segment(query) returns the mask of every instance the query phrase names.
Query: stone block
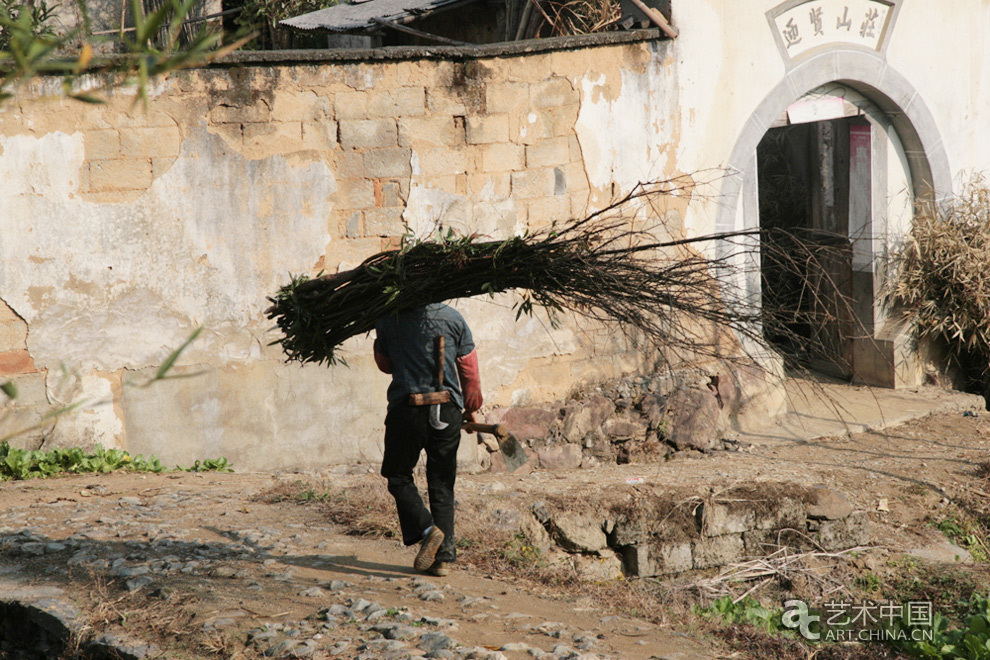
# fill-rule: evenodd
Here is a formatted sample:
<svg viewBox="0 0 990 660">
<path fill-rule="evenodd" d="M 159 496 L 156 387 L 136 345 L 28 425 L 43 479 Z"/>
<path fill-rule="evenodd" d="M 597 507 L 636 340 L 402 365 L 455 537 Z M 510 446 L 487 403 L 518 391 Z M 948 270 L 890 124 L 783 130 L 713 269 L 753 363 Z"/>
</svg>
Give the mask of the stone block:
<svg viewBox="0 0 990 660">
<path fill-rule="evenodd" d="M 326 272 L 333 273 L 351 269 L 356 267 L 369 257 L 381 250 L 381 239 L 372 237 L 357 239 L 336 240 L 330 243 L 325 258 Z"/>
<path fill-rule="evenodd" d="M 0 393 L 0 405 L 7 403 L 17 407 L 32 406 L 48 407 L 49 403 L 47 387 L 47 373 L 43 370 L 29 373 L 15 374 L 3 377 L 4 382 L 9 381 L 13 383 L 17 390 L 17 397 L 11 402 L 6 395 Z"/>
<path fill-rule="evenodd" d="M 488 113 L 508 113 L 528 110 L 530 106 L 530 85 L 525 83 L 513 82 L 497 83 L 487 85 L 485 89 L 485 108 Z"/>
<path fill-rule="evenodd" d="M 625 571 L 631 576 L 652 577 L 663 575 L 674 575 L 692 570 L 693 564 L 691 543 L 687 541 L 678 541 L 674 542 L 663 542 L 658 545 L 651 543 L 643 543 L 622 547 L 622 553 Z"/>
<path fill-rule="evenodd" d="M 534 168 L 549 167 L 568 164 L 571 160 L 569 150 L 569 139 L 564 137 L 541 140 L 525 147 L 526 153 L 526 168 Z"/>
<path fill-rule="evenodd" d="M 338 131 L 336 122 L 329 120 L 323 121 L 306 121 L 302 122 L 302 137 L 301 148 L 308 150 L 326 151 L 335 150 L 339 147 L 337 140 Z"/>
<path fill-rule="evenodd" d="M 757 529 L 744 532 L 742 535 L 746 557 L 759 557 L 768 555 L 777 550 L 779 546 L 776 530 Z M 782 543 L 786 544 L 786 540 L 780 539 Z"/>
<path fill-rule="evenodd" d="M 649 547 L 645 545 L 628 545 L 621 547 L 621 555 L 623 562 L 623 570 L 626 575 L 637 577 L 652 577 L 660 575 L 660 571 L 656 562 L 651 555 Z"/>
<path fill-rule="evenodd" d="M 368 119 L 366 120 L 339 120 L 339 141 L 342 148 L 347 149 L 376 149 L 392 147 L 396 147 L 398 143 L 397 125 L 394 119 Z"/>
<path fill-rule="evenodd" d="M 822 520 L 839 520 L 847 517 L 853 512 L 853 506 L 846 497 L 841 493 L 823 486 L 817 486 L 811 490 L 809 503 L 807 509 L 807 517 Z"/>
<path fill-rule="evenodd" d="M 19 319 L 8 321 L 0 322 L 0 351 L 6 351 L 15 349 L 20 350 L 26 350 L 26 343 L 28 331 L 27 324 Z"/>
<path fill-rule="evenodd" d="M 294 92 L 283 90 L 274 96 L 274 105 L 271 112 L 272 121 L 306 122 L 311 121 L 317 122 L 331 120 L 334 116 L 334 109 L 329 99 L 325 96 L 321 96 L 312 91 Z"/>
<path fill-rule="evenodd" d="M 542 553 L 548 552 L 552 544 L 551 538 L 544 525 L 537 520 L 533 515 L 522 515 L 520 522 L 519 529 L 531 545 L 536 548 Z"/>
<path fill-rule="evenodd" d="M 243 125 L 244 148 L 253 152 L 252 156 L 264 155 L 283 154 L 287 152 L 300 150 L 302 146 L 302 126 L 300 122 L 271 122 L 262 124 L 256 123 L 247 123 Z"/>
<path fill-rule="evenodd" d="M 608 549 L 604 549 L 594 555 L 576 555 L 572 557 L 573 567 L 582 580 L 597 582 L 616 580 L 623 578 L 623 568 L 622 561 L 615 552 Z"/>
<path fill-rule="evenodd" d="M 26 349 L 15 349 L 0 352 L 0 376 L 7 376 L 21 374 L 34 373 L 36 370 L 33 359 Z"/>
<path fill-rule="evenodd" d="M 107 129 L 105 130 L 92 130 L 84 131 L 84 152 L 86 160 L 92 160 L 115 159 L 121 157 L 121 153 L 120 134 L 115 130 Z"/>
<path fill-rule="evenodd" d="M 366 236 L 400 236 L 406 231 L 402 219 L 403 208 L 377 208 L 365 211 L 364 216 L 364 231 Z"/>
<path fill-rule="evenodd" d="M 469 161 L 468 152 L 462 149 L 440 148 L 435 148 L 419 152 L 421 173 L 425 176 L 442 176 L 465 173 L 469 168 Z"/>
<path fill-rule="evenodd" d="M 509 172 L 487 173 L 486 174 L 468 173 L 468 189 L 471 195 L 487 201 L 496 200 L 504 200 L 509 198 L 511 193 L 511 180 Z"/>
<path fill-rule="evenodd" d="M 365 177 L 364 162 L 364 156 L 363 152 L 348 150 L 342 150 L 334 154 L 335 168 L 337 178 L 360 179 Z"/>
<path fill-rule="evenodd" d="M 659 569 L 662 574 L 667 575 L 681 573 L 692 569 L 694 562 L 692 554 L 692 544 L 687 541 L 680 541 L 676 542 L 665 542 L 660 545 L 658 553 L 659 557 Z"/>
<path fill-rule="evenodd" d="M 89 191 L 94 192 L 128 190 L 144 190 L 152 183 L 152 168 L 150 159 L 117 159 L 115 160 L 97 160 L 88 162 Z"/>
<path fill-rule="evenodd" d="M 556 168 L 554 168 L 562 173 L 565 189 L 569 191 L 587 191 L 589 188 L 587 173 L 582 162 L 573 162 Z M 587 197 L 586 195 L 581 198 L 586 205 Z"/>
<path fill-rule="evenodd" d="M 368 118 L 368 112 L 367 105 L 368 93 L 363 91 L 355 91 L 351 92 L 340 92 L 334 95 L 334 116 L 338 121 L 347 120 L 362 120 Z"/>
<path fill-rule="evenodd" d="M 646 432 L 646 426 L 641 423 L 627 419 L 613 418 L 606 421 L 603 426 L 603 431 L 608 438 L 619 439 L 632 439 L 641 440 L 645 438 Z"/>
<path fill-rule="evenodd" d="M 411 176 L 412 171 L 411 162 L 412 152 L 409 148 L 384 148 L 368 150 L 364 154 L 364 167 L 366 176 L 381 178 L 402 178 Z"/>
<path fill-rule="evenodd" d="M 375 207 L 397 207 L 402 205 L 401 192 L 399 183 L 394 181 L 387 181 L 380 179 L 374 179 L 374 185 Z"/>
<path fill-rule="evenodd" d="M 504 424 L 516 438 L 522 442 L 544 439 L 549 433 L 557 418 L 556 414 L 543 408 L 529 407 L 519 407 L 497 409 L 487 416 L 491 423 Z"/>
<path fill-rule="evenodd" d="M 473 115 L 466 117 L 465 126 L 465 139 L 468 144 L 484 144 L 509 142 L 509 123 L 508 116 L 503 114 L 495 115 Z"/>
<path fill-rule="evenodd" d="M 787 496 L 777 498 L 770 502 L 764 503 L 770 505 L 769 509 L 757 517 L 756 528 L 767 530 L 786 528 L 803 529 L 806 515 L 804 501 Z"/>
<path fill-rule="evenodd" d="M 363 224 L 363 213 L 356 211 L 347 216 L 345 223 L 345 234 L 347 238 L 358 238 L 364 235 Z"/>
<path fill-rule="evenodd" d="M 691 449 L 706 451 L 714 449 L 720 439 L 722 431 L 720 410 L 716 398 L 709 392 L 696 389 L 681 389 L 672 393 L 667 402 L 668 418 L 670 424 L 669 439 L 678 450 Z"/>
<path fill-rule="evenodd" d="M 555 137 L 569 137 L 574 135 L 574 128 L 576 124 L 580 109 L 580 104 L 574 104 L 551 108 L 545 110 L 550 118 L 552 134 Z"/>
<path fill-rule="evenodd" d="M 571 199 L 566 196 L 555 196 L 548 198 L 538 198 L 527 201 L 528 225 L 530 229 L 539 229 L 550 225 L 555 222 L 564 222 L 574 217 L 571 213 Z"/>
<path fill-rule="evenodd" d="M 267 102 L 259 100 L 259 102 L 243 105 L 218 105 L 211 109 L 208 115 L 208 123 L 217 124 L 234 123 L 233 124 L 266 122 L 271 120 L 271 111 Z"/>
<path fill-rule="evenodd" d="M 731 534 L 722 536 L 704 538 L 692 541 L 692 564 L 694 569 L 702 569 L 723 566 L 744 556 L 745 548 L 741 534 Z"/>
<path fill-rule="evenodd" d="M 526 146 L 509 143 L 496 143 L 485 145 L 482 152 L 482 172 L 502 172 L 523 170 L 526 166 Z"/>
<path fill-rule="evenodd" d="M 426 100 L 424 87 L 405 87 L 386 91 L 372 91 L 368 93 L 367 108 L 369 118 L 381 117 L 388 118 L 416 116 L 422 116 L 425 111 Z"/>
<path fill-rule="evenodd" d="M 581 446 L 573 443 L 565 443 L 535 450 L 540 468 L 551 470 L 570 470 L 579 468 L 582 460 L 582 453 Z"/>
<path fill-rule="evenodd" d="M 533 105 L 538 108 L 547 108 L 572 105 L 580 102 L 580 96 L 568 79 L 558 77 L 533 84 L 530 89 Z"/>
<path fill-rule="evenodd" d="M 597 552 L 607 546 L 607 539 L 600 520 L 575 512 L 566 511 L 561 513 L 553 514 L 551 518 L 550 532 L 556 543 L 566 550 L 573 552 Z"/>
<path fill-rule="evenodd" d="M 870 542 L 870 524 L 867 515 L 851 515 L 846 518 L 838 520 L 822 520 L 816 539 L 825 550 L 838 550 L 866 544 Z"/>
<path fill-rule="evenodd" d="M 468 114 L 468 109 L 480 108 L 480 89 L 467 95 L 467 98 L 452 94 L 450 88 L 435 88 L 431 87 L 426 90 L 426 105 L 429 113 L 439 115 L 458 116 L 462 117 Z"/>
<path fill-rule="evenodd" d="M 650 537 L 650 532 L 642 520 L 638 518 L 630 519 L 626 518 L 622 518 L 616 521 L 610 534 L 610 544 L 616 547 L 623 546 L 630 546 L 643 545 Z"/>
<path fill-rule="evenodd" d="M 573 443 L 580 443 L 586 438 L 598 434 L 605 422 L 615 412 L 614 404 L 604 396 L 596 394 L 589 397 L 580 402 L 573 403 L 565 407 L 562 428 L 563 436 Z"/>
<path fill-rule="evenodd" d="M 338 180 L 338 189 L 335 197 L 338 208 L 343 209 L 369 209 L 375 207 L 374 182 L 366 179 L 343 178 Z"/>
<path fill-rule="evenodd" d="M 552 119 L 547 112 L 538 110 L 519 115 L 511 115 L 509 130 L 510 139 L 514 142 L 529 145 L 535 144 L 543 140 L 553 138 Z"/>
<path fill-rule="evenodd" d="M 241 123 L 225 123 L 210 126 L 208 130 L 212 134 L 220 136 L 225 142 L 236 150 L 242 149 L 243 145 L 243 132 Z"/>
<path fill-rule="evenodd" d="M 752 503 L 744 502 L 734 502 L 730 504 L 716 502 L 712 503 L 705 502 L 696 510 L 696 518 L 702 536 L 710 537 L 742 533 L 756 528 L 756 515 Z"/>
<path fill-rule="evenodd" d="M 552 168 L 542 168 L 511 173 L 511 186 L 512 196 L 518 199 L 528 199 L 553 196 L 555 189 L 555 176 Z"/>
<path fill-rule="evenodd" d="M 398 120 L 398 145 L 406 147 L 418 145 L 425 145 L 437 147 L 447 147 L 458 146 L 464 143 L 464 128 L 463 123 L 450 116 L 428 117 L 403 117 Z"/>
</svg>

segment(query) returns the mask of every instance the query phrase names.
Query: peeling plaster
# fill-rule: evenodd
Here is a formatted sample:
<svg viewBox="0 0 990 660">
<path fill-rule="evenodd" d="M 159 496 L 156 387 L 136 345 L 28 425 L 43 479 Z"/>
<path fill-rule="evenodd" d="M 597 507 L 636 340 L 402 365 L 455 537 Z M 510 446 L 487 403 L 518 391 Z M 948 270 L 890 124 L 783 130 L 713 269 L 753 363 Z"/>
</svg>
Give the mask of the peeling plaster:
<svg viewBox="0 0 990 660">
<path fill-rule="evenodd" d="M 46 443 L 58 447 L 80 447 L 89 448 L 97 444 L 107 448 L 121 448 L 124 435 L 124 425 L 120 417 L 120 409 L 113 405 L 115 390 L 119 385 L 119 381 L 112 375 L 92 373 L 72 378 L 71 386 L 65 389 L 75 395 L 62 402 L 64 406 L 72 401 L 84 403 L 70 414 L 59 417 Z"/>
<path fill-rule="evenodd" d="M 79 192 L 84 153 L 82 134 L 51 133 L 39 138 L 28 136 L 0 137 L 0 181 L 0 208 L 5 209 L 0 237 L 0 296 L 30 325 L 28 347 L 39 368 L 54 368 L 63 362 L 81 370 L 98 369 L 109 372 L 158 364 L 200 324 L 214 330 L 194 346 L 191 354 L 210 362 L 217 353 L 228 359 L 247 359 L 257 354 L 256 339 L 266 299 L 299 263 L 315 263 L 331 239 L 325 221 L 332 209 L 330 198 L 338 187 L 328 166 L 320 161 L 293 167 L 281 155 L 252 161 L 228 148 L 223 141 L 199 126 L 188 136 L 176 161 L 135 202 L 98 205 L 81 200 Z"/>
<path fill-rule="evenodd" d="M 626 192 L 638 183 L 662 178 L 672 167 L 667 160 L 666 146 L 673 138 L 672 128 L 666 119 L 678 113 L 675 95 L 671 94 L 663 78 L 663 69 L 657 65 L 642 73 L 621 69 L 621 81 L 613 81 L 604 73 L 579 79 L 575 82 L 581 91 L 582 98 L 575 128 L 584 158 L 586 171 L 591 185 L 600 190 L 608 190 L 614 184 Z"/>
</svg>

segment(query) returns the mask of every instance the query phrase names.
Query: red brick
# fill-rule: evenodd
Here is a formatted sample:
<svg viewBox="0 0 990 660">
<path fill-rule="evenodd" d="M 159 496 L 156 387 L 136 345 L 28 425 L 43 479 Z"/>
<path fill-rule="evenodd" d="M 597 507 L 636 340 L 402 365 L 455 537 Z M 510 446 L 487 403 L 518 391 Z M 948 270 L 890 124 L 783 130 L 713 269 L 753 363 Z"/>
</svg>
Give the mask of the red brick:
<svg viewBox="0 0 990 660">
<path fill-rule="evenodd" d="M 32 373 L 37 372 L 33 360 L 26 349 L 0 352 L 0 375 L 10 375 L 19 374 Z"/>
</svg>

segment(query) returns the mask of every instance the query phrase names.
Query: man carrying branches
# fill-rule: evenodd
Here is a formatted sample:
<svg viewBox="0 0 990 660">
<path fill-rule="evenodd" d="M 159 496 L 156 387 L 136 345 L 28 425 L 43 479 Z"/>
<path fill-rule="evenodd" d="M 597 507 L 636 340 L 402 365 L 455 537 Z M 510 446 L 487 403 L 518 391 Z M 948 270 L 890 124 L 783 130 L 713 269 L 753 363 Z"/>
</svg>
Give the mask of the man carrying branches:
<svg viewBox="0 0 990 660">
<path fill-rule="evenodd" d="M 387 393 L 388 407 L 381 474 L 387 479 L 389 491 L 395 499 L 404 545 L 421 544 L 413 565 L 417 571 L 439 576 L 445 576 L 456 557 L 454 530 L 454 489 L 457 453 L 462 421 L 474 421 L 474 414 L 482 405 L 478 360 L 471 332 L 461 314 L 446 304 L 435 303 L 382 317 L 376 324 L 375 359 L 380 371 L 393 376 Z M 426 471 L 430 508 L 426 508 L 413 479 L 413 470 L 423 450 L 427 456 Z"/>
</svg>

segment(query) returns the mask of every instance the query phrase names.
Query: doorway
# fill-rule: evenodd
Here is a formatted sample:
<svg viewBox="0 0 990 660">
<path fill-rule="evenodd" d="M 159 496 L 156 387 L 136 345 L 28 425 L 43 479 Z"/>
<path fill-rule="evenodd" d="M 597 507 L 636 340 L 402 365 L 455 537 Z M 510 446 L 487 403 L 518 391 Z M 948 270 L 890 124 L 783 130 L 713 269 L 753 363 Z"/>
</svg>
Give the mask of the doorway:
<svg viewBox="0 0 990 660">
<path fill-rule="evenodd" d="M 789 366 L 813 371 L 849 381 L 856 373 L 855 357 L 857 341 L 872 337 L 873 286 L 857 286 L 854 270 L 854 246 L 869 234 L 872 226 L 870 124 L 862 115 L 769 128 L 756 150 L 760 231 L 763 330 L 765 339 L 780 352 Z"/>
</svg>

